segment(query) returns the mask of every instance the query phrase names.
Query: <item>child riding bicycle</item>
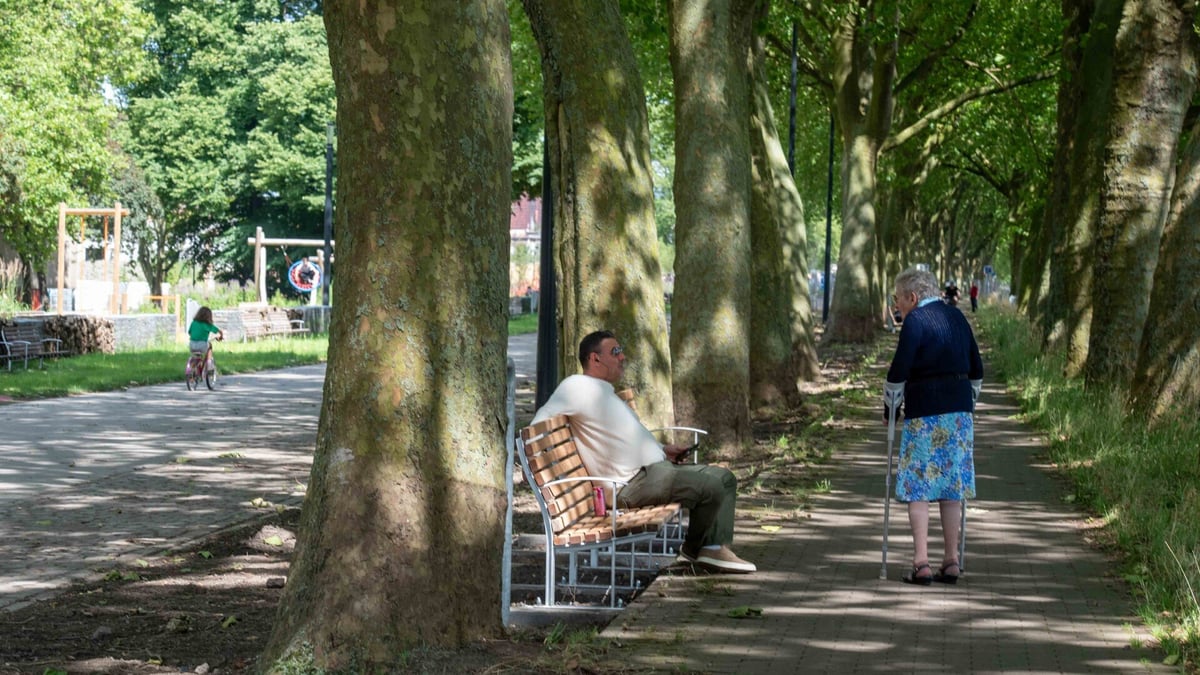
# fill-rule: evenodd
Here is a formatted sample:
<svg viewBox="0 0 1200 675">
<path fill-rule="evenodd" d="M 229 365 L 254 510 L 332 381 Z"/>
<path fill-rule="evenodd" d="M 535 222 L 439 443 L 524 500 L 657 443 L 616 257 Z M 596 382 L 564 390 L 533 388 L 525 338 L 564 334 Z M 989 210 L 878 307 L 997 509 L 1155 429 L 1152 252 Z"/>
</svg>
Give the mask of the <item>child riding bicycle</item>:
<svg viewBox="0 0 1200 675">
<path fill-rule="evenodd" d="M 188 330 L 189 334 L 189 348 L 192 353 L 202 355 L 207 359 L 211 351 L 211 345 L 208 339 L 211 334 L 215 333 L 218 340 L 223 340 L 223 331 L 213 323 L 214 319 L 211 309 L 203 305 L 195 314 Z"/>
</svg>

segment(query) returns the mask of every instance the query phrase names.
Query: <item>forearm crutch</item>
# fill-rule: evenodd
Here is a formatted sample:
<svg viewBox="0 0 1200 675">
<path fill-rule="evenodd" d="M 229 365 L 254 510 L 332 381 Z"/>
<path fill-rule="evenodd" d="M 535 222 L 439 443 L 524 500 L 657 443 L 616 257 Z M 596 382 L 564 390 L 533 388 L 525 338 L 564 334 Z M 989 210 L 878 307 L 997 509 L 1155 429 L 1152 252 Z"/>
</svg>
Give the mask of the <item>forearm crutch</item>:
<svg viewBox="0 0 1200 675">
<path fill-rule="evenodd" d="M 881 581 L 887 579 L 887 562 L 888 536 L 890 517 L 891 480 L 893 468 L 893 457 L 896 420 L 900 403 L 903 397 L 902 383 L 899 388 L 894 388 L 892 383 L 886 383 L 884 398 L 885 407 L 888 412 L 888 465 L 885 480 L 885 505 L 880 577 Z"/>
<path fill-rule="evenodd" d="M 966 528 L 966 519 L 968 504 L 966 497 L 964 496 L 961 501 L 958 559 L 959 575 L 965 573 L 965 550 Z M 974 379 L 970 381 L 972 393 L 972 417 L 974 417 L 975 411 L 982 388 L 982 379 Z"/>
<path fill-rule="evenodd" d="M 964 497 L 961 501 L 959 541 L 958 554 L 958 559 L 959 575 L 965 574 L 965 546 L 966 530 L 965 530 L 967 506 L 967 499 Z"/>
</svg>

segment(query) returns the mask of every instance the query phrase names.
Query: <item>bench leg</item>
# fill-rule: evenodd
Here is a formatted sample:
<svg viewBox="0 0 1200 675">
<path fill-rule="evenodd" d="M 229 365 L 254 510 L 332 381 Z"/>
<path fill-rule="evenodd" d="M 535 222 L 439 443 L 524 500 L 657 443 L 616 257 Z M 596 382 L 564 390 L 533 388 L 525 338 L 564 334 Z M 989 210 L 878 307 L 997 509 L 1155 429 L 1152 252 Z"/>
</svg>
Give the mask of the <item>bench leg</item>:
<svg viewBox="0 0 1200 675">
<path fill-rule="evenodd" d="M 617 554 L 615 536 L 610 546 L 610 582 L 609 586 L 610 600 L 610 607 L 616 607 L 616 560 Z M 630 576 L 632 577 L 632 568 Z"/>
<path fill-rule="evenodd" d="M 556 583 L 555 574 L 555 552 L 553 542 L 548 539 L 546 548 L 545 571 L 545 588 L 544 590 L 546 606 L 553 606 L 555 603 L 555 587 Z"/>
</svg>

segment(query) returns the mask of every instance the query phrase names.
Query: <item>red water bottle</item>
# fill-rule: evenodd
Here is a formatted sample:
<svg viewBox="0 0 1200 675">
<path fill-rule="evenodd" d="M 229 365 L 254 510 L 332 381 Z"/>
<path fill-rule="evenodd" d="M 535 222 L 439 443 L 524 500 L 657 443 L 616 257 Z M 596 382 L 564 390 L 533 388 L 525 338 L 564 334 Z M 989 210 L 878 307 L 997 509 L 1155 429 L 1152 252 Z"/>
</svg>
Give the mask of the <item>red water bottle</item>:
<svg viewBox="0 0 1200 675">
<path fill-rule="evenodd" d="M 598 486 L 594 488 L 594 507 L 595 515 L 602 517 L 606 515 L 606 503 L 604 489 Z"/>
</svg>

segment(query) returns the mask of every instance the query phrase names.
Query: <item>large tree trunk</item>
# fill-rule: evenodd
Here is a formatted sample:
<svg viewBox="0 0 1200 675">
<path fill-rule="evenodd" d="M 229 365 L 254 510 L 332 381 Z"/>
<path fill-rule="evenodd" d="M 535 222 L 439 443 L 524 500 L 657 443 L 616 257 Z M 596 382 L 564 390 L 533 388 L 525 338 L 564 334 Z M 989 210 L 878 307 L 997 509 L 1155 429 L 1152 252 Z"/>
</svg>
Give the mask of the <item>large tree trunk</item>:
<svg viewBox="0 0 1200 675">
<path fill-rule="evenodd" d="M 1131 388 L 1131 397 L 1134 405 L 1156 419 L 1173 410 L 1193 412 L 1200 401 L 1200 121 L 1191 128 L 1187 147 L 1183 153 L 1169 215 L 1163 234 L 1150 304 L 1149 317 L 1143 333 L 1138 362 Z"/>
<path fill-rule="evenodd" d="M 1133 375 L 1147 314 L 1163 226 L 1167 217 L 1174 180 L 1178 140 L 1195 87 L 1196 67 L 1190 47 L 1195 9 L 1192 0 L 1126 0 L 1112 60 L 1114 67 L 1113 105 L 1104 156 L 1102 204 L 1097 227 L 1093 298 L 1094 308 L 1085 372 L 1089 383 L 1128 387 Z"/>
<path fill-rule="evenodd" d="M 1048 301 L 1061 306 L 1062 320 L 1047 322 L 1047 345 L 1064 344 L 1067 354 L 1066 373 L 1071 376 L 1080 374 L 1086 361 L 1093 307 L 1092 292 L 1095 232 L 1101 213 L 1100 194 L 1102 190 L 1104 148 L 1112 103 L 1113 81 L 1112 52 L 1120 19 L 1122 0 L 1112 0 L 1095 5 L 1085 4 L 1078 9 L 1080 16 L 1070 17 L 1072 26 L 1078 23 L 1080 40 L 1083 45 L 1078 72 L 1073 73 L 1067 86 L 1076 89 L 1070 94 L 1078 98 L 1066 178 L 1068 189 L 1065 212 L 1060 213 L 1064 232 L 1055 235 L 1057 244 L 1053 251 Z M 1055 210 L 1050 209 L 1048 217 L 1055 218 Z"/>
<path fill-rule="evenodd" d="M 674 75 L 676 139 L 676 169 L 674 185 L 676 212 L 676 290 L 673 300 L 671 340 L 675 410 L 681 422 L 702 424 L 710 429 L 710 437 L 725 453 L 736 453 L 750 440 L 749 391 L 751 288 L 750 218 L 751 174 L 749 74 L 746 65 L 755 0 L 669 0 L 671 65 Z"/>
<path fill-rule="evenodd" d="M 798 383 L 818 379 L 819 361 L 816 353 L 811 302 L 809 294 L 806 234 L 802 201 L 793 181 L 786 157 L 776 131 L 764 67 L 765 55 L 763 41 L 757 40 L 751 55 L 752 83 L 750 134 L 753 162 L 751 227 L 753 261 L 750 372 L 752 402 L 756 405 L 769 404 L 782 400 L 791 403 L 799 399 Z"/>
<path fill-rule="evenodd" d="M 890 33 L 877 31 L 874 3 L 867 12 L 848 12 L 833 38 L 834 67 L 833 80 L 835 108 L 842 135 L 841 183 L 842 191 L 841 207 L 843 228 L 833 297 L 825 339 L 833 341 L 864 342 L 872 339 L 880 323 L 879 305 L 872 294 L 876 220 L 875 208 L 878 154 L 891 128 L 893 109 L 893 86 L 898 45 L 899 8 L 892 6 L 890 15 L 877 19 L 898 29 Z"/>
<path fill-rule="evenodd" d="M 1062 257 L 1066 252 L 1069 215 L 1068 207 L 1072 184 L 1071 167 L 1075 152 L 1076 124 L 1083 95 L 1083 85 L 1080 75 L 1083 57 L 1083 38 L 1087 34 L 1093 11 L 1093 0 L 1061 0 L 1062 13 L 1066 21 L 1063 34 L 1056 113 L 1056 148 L 1050 175 L 1050 191 L 1043 214 L 1027 237 L 1018 235 L 1013 242 L 1025 244 L 1018 249 L 1028 253 L 1028 260 L 1018 267 L 1014 254 L 1013 272 L 1020 275 L 1020 284 L 1014 284 L 1013 291 L 1020 300 L 1021 306 L 1027 308 L 1032 322 L 1041 328 L 1043 344 L 1047 346 L 1062 344 L 1066 336 L 1067 298 Z"/>
<path fill-rule="evenodd" d="M 559 374 L 578 372 L 577 345 L 586 334 L 599 329 L 613 329 L 629 354 L 625 382 L 639 390 L 639 415 L 652 427 L 672 423 L 671 368 L 661 271 L 658 258 L 648 124 L 644 91 L 616 0 L 523 0 L 542 54 L 551 179 L 555 197 L 555 253 L 558 296 Z"/>
<path fill-rule="evenodd" d="M 503 1 L 445 2 L 376 1 L 325 3 L 325 19 L 337 92 L 341 185 L 338 213 L 339 299 L 333 314 L 328 367 L 315 456 L 295 557 L 265 661 L 309 650 L 318 666 L 330 670 L 393 670 L 407 649 L 430 645 L 455 646 L 500 632 L 501 558 L 505 504 L 504 391 L 512 101 L 507 11 Z"/>
</svg>

